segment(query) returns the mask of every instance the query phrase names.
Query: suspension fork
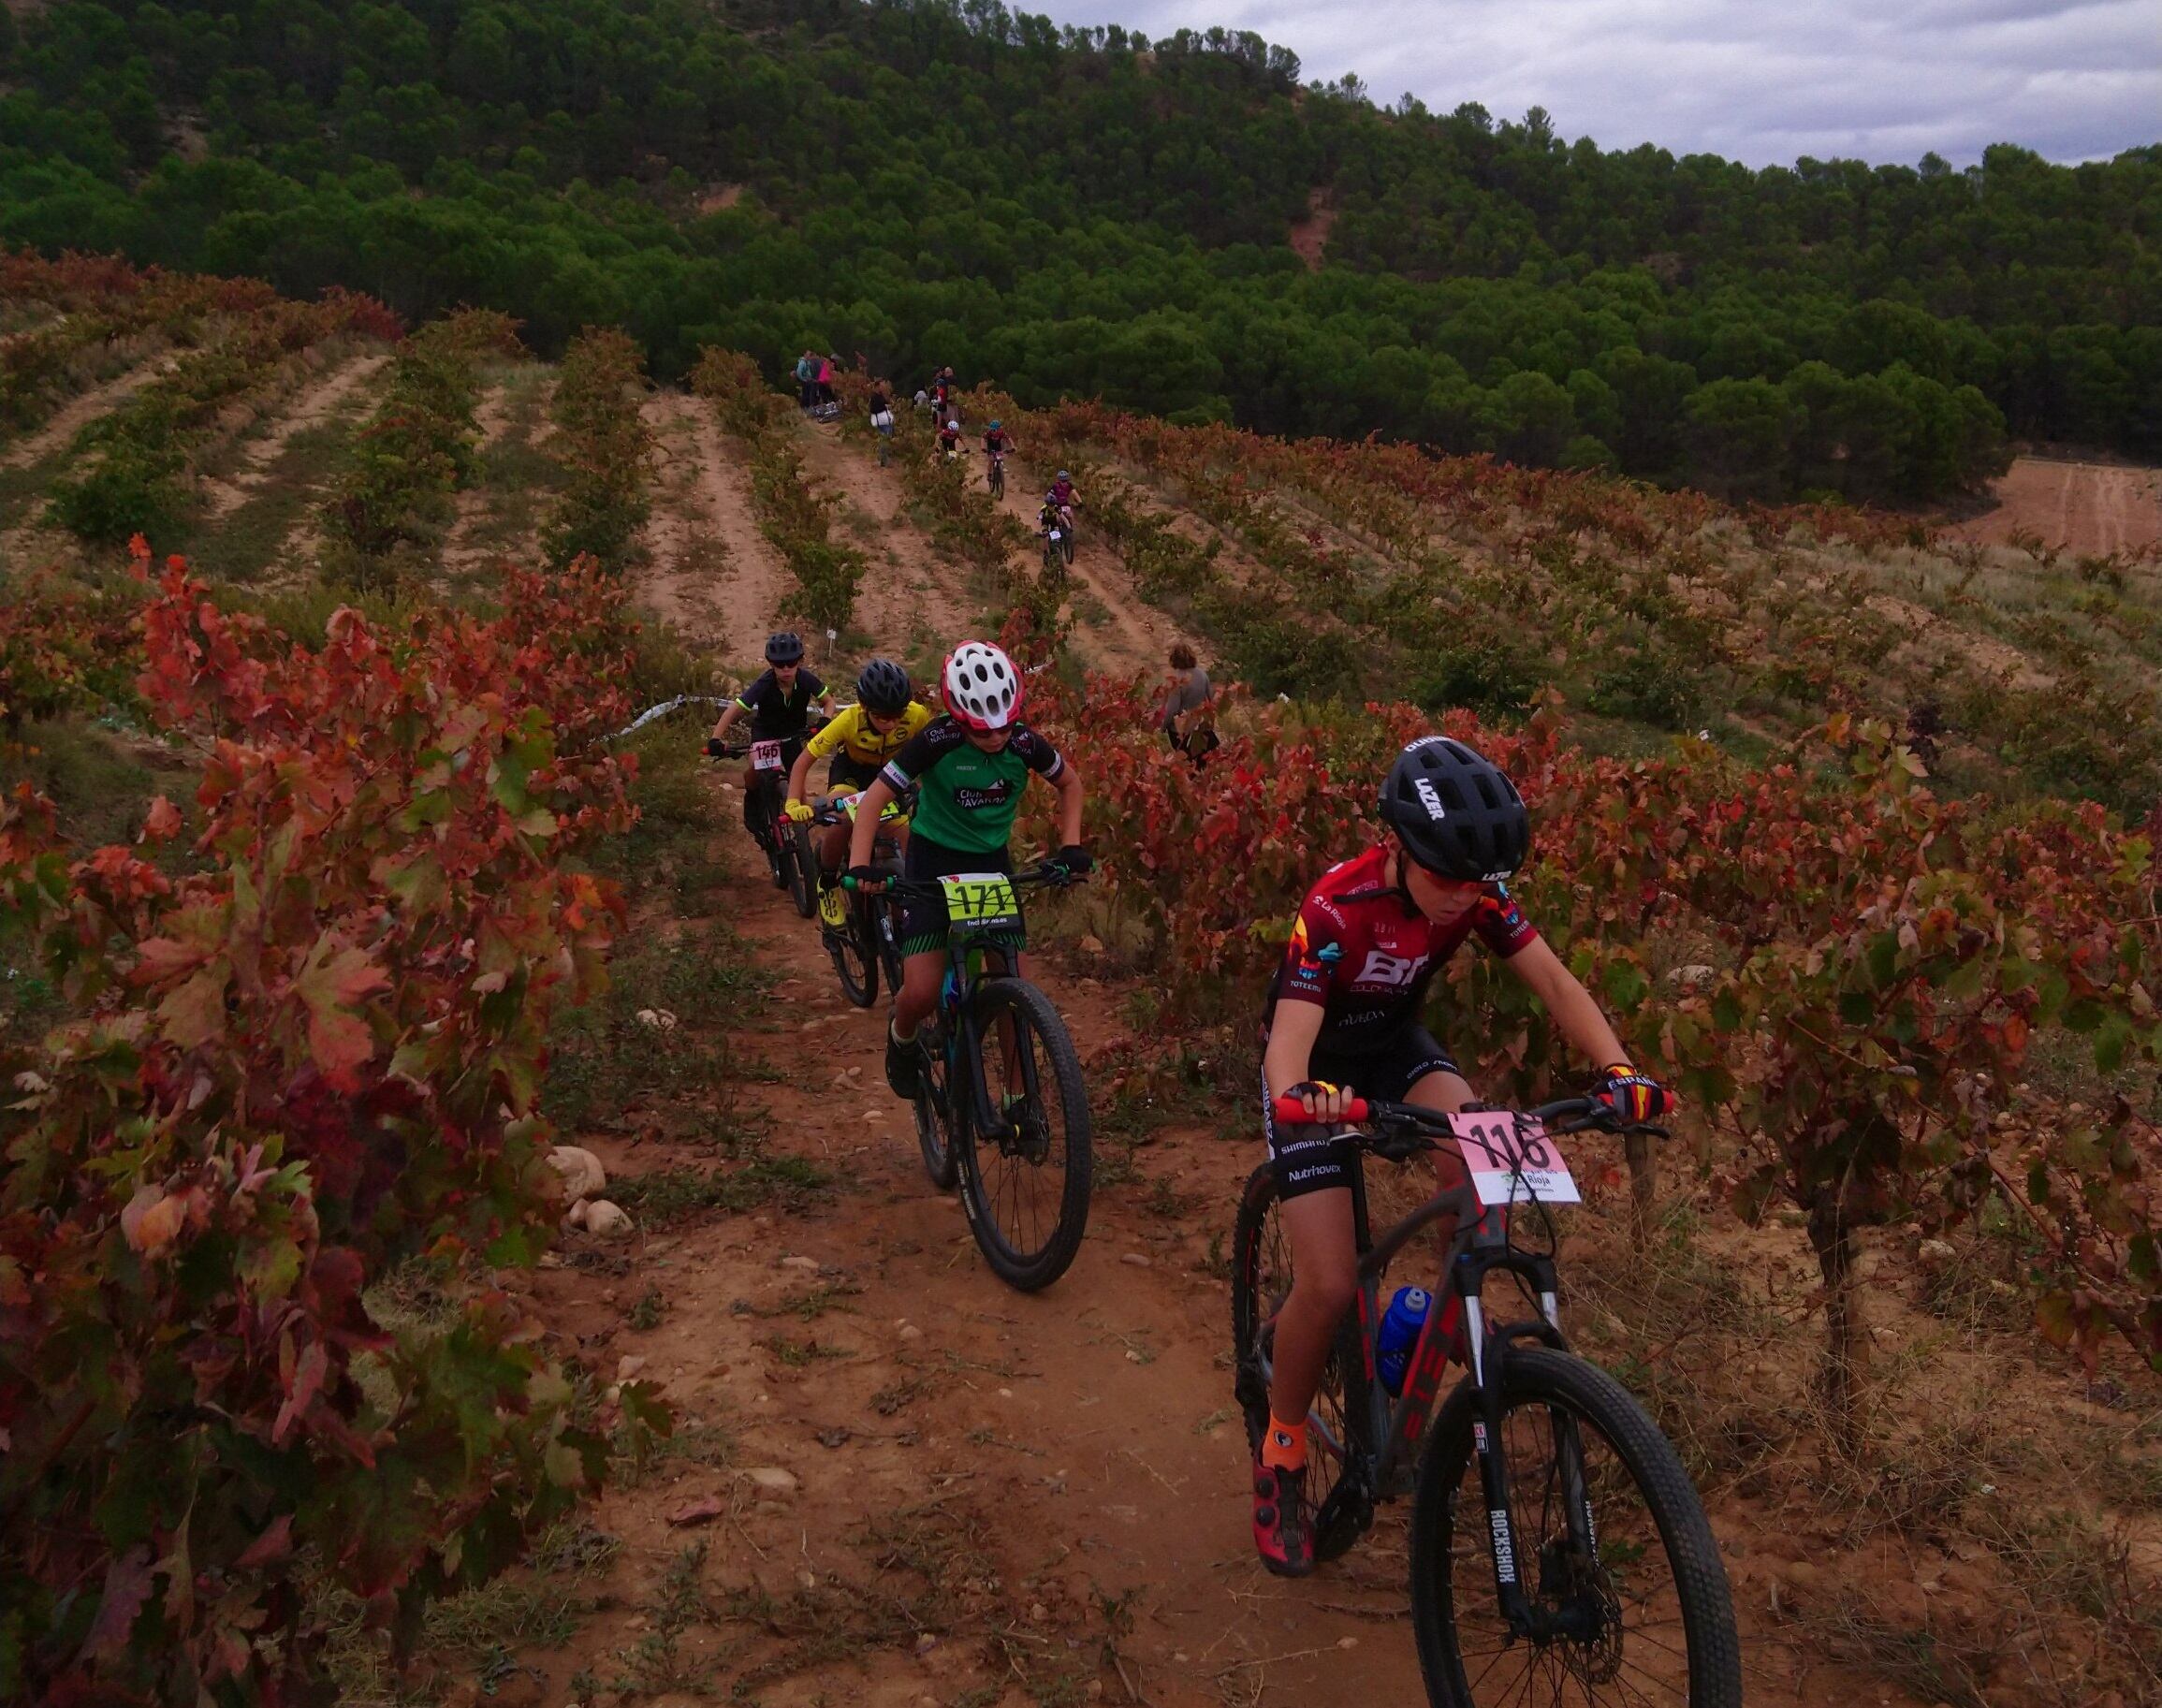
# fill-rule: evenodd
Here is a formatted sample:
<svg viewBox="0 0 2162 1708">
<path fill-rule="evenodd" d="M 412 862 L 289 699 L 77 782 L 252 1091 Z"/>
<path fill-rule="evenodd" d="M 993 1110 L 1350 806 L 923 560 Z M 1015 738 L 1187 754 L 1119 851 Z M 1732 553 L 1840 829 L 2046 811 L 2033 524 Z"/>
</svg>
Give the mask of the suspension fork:
<svg viewBox="0 0 2162 1708">
<path fill-rule="evenodd" d="M 989 1035 L 971 998 L 983 976 L 986 950 L 972 946 L 951 963 L 961 990 L 956 1017 L 961 1036 L 977 1136 L 998 1143 L 1015 1138 L 1017 1130 L 1005 1111 L 992 1107 L 986 1071 L 986 1048 L 1006 1049 L 1006 1039 Z M 1032 1102 L 1041 1096 L 1032 1051 L 1018 1050 L 1021 1088 Z M 1001 955 L 1001 966 L 1012 964 Z"/>
</svg>

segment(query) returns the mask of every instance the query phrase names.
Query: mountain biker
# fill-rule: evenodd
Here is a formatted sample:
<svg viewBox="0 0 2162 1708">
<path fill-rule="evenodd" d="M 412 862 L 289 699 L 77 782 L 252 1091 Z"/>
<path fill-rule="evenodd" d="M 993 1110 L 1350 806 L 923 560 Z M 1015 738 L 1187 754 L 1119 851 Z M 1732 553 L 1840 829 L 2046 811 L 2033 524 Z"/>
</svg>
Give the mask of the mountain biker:
<svg viewBox="0 0 2162 1708">
<path fill-rule="evenodd" d="M 786 810 L 793 821 L 809 821 L 814 814 L 805 794 L 813 761 L 829 756 L 828 792 L 859 791 L 876 780 L 882 766 L 931 721 L 930 709 L 913 698 L 910 679 L 904 667 L 886 658 L 873 658 L 863 667 L 856 680 L 857 700 L 810 738 L 794 763 L 788 781 Z M 848 849 L 849 826 L 846 821 L 828 826 L 818 847 L 822 914 L 829 925 L 840 926 L 846 919 L 844 894 L 833 883 Z"/>
<path fill-rule="evenodd" d="M 1529 852 L 1528 813 L 1510 779 L 1469 746 L 1443 736 L 1413 740 L 1393 763 L 1379 801 L 1391 839 L 1331 868 L 1305 898 L 1271 989 L 1264 1033 L 1264 1129 L 1293 1254 L 1293 1287 L 1277 1320 L 1269 1424 L 1253 1461 L 1254 1535 L 1264 1567 L 1279 1575 L 1306 1575 L 1314 1566 L 1305 1488 L 1306 1423 L 1337 1325 L 1357 1292 L 1351 1189 L 1356 1151 L 1338 1140 L 1342 1112 L 1355 1094 L 1454 1112 L 1473 1097 L 1452 1055 L 1420 1022 L 1432 978 L 1468 937 L 1477 935 L 1538 997 L 1565 1038 L 1602 1069 L 1596 1094 L 1631 1119 L 1645 1119 L 1672 1106 L 1668 1091 L 1639 1073 L 1591 996 L 1529 924 L 1504 887 Z M 1270 1103 L 1277 1095 L 1298 1097 L 1314 1121 L 1278 1126 Z M 1463 1179 L 1461 1161 L 1450 1151 L 1436 1157 L 1445 1185 Z"/>
<path fill-rule="evenodd" d="M 769 667 L 724 709 L 711 732 L 707 752 L 719 752 L 733 726 L 745 712 L 752 715 L 752 740 L 782 740 L 784 762 L 793 762 L 801 749 L 813 701 L 830 717 L 834 699 L 821 679 L 802 664 L 804 646 L 796 632 L 782 631 L 769 635 L 764 654 Z M 744 773 L 744 823 L 755 839 L 764 840 L 756 811 L 756 771 L 748 762 Z"/>
<path fill-rule="evenodd" d="M 871 859 L 879 814 L 887 801 L 916 788 L 912 834 L 903 861 L 903 879 L 917 883 L 962 872 L 1011 871 L 1010 831 L 1030 772 L 1042 776 L 1058 790 L 1059 847 L 1047 863 L 1074 876 L 1089 871 L 1093 862 L 1080 839 L 1084 791 L 1079 774 L 1047 739 L 1018 720 L 1025 689 L 1020 674 L 1001 648 L 969 640 L 944 661 L 942 685 L 946 715 L 935 719 L 891 759 L 859 802 L 849 852 L 849 875 L 859 883 L 873 881 Z M 946 963 L 947 917 L 940 899 L 909 895 L 898 928 L 905 967 L 888 1034 L 885 1072 L 896 1095 L 912 1101 L 918 1092 L 917 1029 L 936 1005 Z"/>
<path fill-rule="evenodd" d="M 1069 471 L 1059 470 L 1052 486 L 1045 494 L 1045 503 L 1058 510 L 1068 528 L 1072 525 L 1072 513 L 1078 504 L 1077 493 Z"/>
<path fill-rule="evenodd" d="M 983 445 L 987 454 L 993 457 L 1001 457 L 1013 452 L 1014 443 L 1011 434 L 1004 430 L 1001 420 L 995 419 L 990 421 L 983 436 Z"/>
<path fill-rule="evenodd" d="M 937 434 L 937 446 L 942 455 L 952 457 L 959 455 L 961 431 L 957 418 L 948 418 L 940 425 Z"/>
</svg>

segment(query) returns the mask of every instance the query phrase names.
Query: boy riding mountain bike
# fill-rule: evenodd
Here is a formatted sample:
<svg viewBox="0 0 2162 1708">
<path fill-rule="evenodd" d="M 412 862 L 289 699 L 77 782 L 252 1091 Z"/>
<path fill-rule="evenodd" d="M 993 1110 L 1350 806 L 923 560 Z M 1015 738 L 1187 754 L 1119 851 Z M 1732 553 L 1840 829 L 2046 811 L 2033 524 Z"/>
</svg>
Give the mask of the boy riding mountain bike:
<svg viewBox="0 0 2162 1708">
<path fill-rule="evenodd" d="M 1060 848 L 1048 863 L 1074 876 L 1090 870 L 1092 860 L 1080 842 L 1083 796 L 1080 775 L 1049 741 L 1018 720 L 1025 684 L 1009 657 L 996 645 L 970 640 L 944 663 L 942 686 L 946 715 L 934 720 L 893 756 L 858 803 L 849 853 L 849 876 L 861 885 L 877 882 L 872 858 L 880 814 L 886 803 L 915 788 L 911 838 L 903 859 L 902 877 L 913 883 L 963 873 L 1013 870 L 1008 839 L 1030 773 L 1043 776 L 1059 793 Z M 948 921 L 942 902 L 909 895 L 897 935 L 905 959 L 887 1042 L 886 1078 L 897 1096 L 913 1101 L 918 1093 L 917 1029 L 936 1006 L 945 968 Z"/>
<path fill-rule="evenodd" d="M 856 683 L 858 699 L 811 737 L 794 763 L 788 781 L 786 810 L 792 821 L 809 822 L 815 811 L 805 796 L 814 760 L 830 756 L 827 784 L 829 793 L 866 789 L 877 778 L 882 767 L 932 720 L 929 708 L 913 699 L 909 677 L 901 665 L 885 658 L 873 658 L 861 669 Z M 849 827 L 845 822 L 829 825 L 818 847 L 822 915 L 827 925 L 840 927 L 847 917 L 844 895 L 834 883 L 848 850 Z"/>
<path fill-rule="evenodd" d="M 1473 1099 L 1453 1055 L 1420 1022 L 1426 994 L 1439 969 L 1473 934 L 1526 982 L 1571 1044 L 1603 1068 L 1596 1094 L 1632 1120 L 1647 1120 L 1672 1105 L 1668 1091 L 1639 1073 L 1594 1000 L 1530 925 L 1504 887 L 1529 852 L 1529 815 L 1510 779 L 1465 743 L 1435 735 L 1410 743 L 1394 763 L 1380 794 L 1380 812 L 1393 838 L 1329 869 L 1304 900 L 1271 989 L 1264 1036 L 1264 1125 L 1293 1251 L 1293 1288 L 1276 1321 L 1269 1422 L 1253 1464 L 1254 1537 L 1264 1565 L 1278 1575 L 1306 1575 L 1314 1566 L 1306 1483 L 1307 1423 L 1335 1330 L 1358 1289 L 1351 1185 L 1356 1151 L 1338 1138 L 1340 1118 L 1354 1094 L 1455 1112 Z M 1278 1126 L 1270 1108 L 1278 1095 L 1299 1098 L 1313 1123 Z M 1462 1169 L 1452 1152 L 1439 1155 L 1445 1186 Z"/>
<path fill-rule="evenodd" d="M 833 709 L 833 696 L 820 679 L 802 664 L 804 648 L 798 635 L 787 631 L 771 634 L 764 650 L 768 667 L 723 712 L 712 730 L 707 752 L 718 754 L 736 723 L 747 712 L 752 718 L 752 741 L 779 740 L 783 743 L 783 759 L 793 763 L 800 750 L 814 702 L 830 717 Z M 754 839 L 763 839 L 757 813 L 757 774 L 749 764 L 744 772 L 744 820 Z"/>
</svg>

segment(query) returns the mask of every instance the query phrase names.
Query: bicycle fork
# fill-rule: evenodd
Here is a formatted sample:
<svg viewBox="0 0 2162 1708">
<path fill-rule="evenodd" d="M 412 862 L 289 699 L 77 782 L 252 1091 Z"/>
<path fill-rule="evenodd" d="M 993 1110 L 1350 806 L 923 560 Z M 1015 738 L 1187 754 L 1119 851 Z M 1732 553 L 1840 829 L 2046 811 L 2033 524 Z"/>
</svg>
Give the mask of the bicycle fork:
<svg viewBox="0 0 2162 1708">
<path fill-rule="evenodd" d="M 1576 1598 L 1558 1599 L 1550 1612 L 1536 1611 L 1526 1592 L 1512 1511 L 1506 1441 L 1505 1369 L 1509 1350 L 1518 1340 L 1534 1339 L 1566 1350 L 1559 1327 L 1556 1284 L 1551 1263 L 1538 1258 L 1527 1263 L 1538 1291 L 1541 1319 L 1489 1331 L 1480 1292 L 1487 1266 L 1467 1253 L 1453 1278 L 1462 1312 L 1462 1330 L 1479 1409 L 1471 1427 L 1479 1465 L 1497 1604 L 1512 1635 L 1543 1643 L 1558 1636 L 1585 1642 L 1596 1638 Z M 1575 1417 L 1549 1408 L 1555 1461 L 1570 1554 L 1576 1561 L 1596 1561 L 1596 1524 L 1585 1474 L 1582 1442 Z M 1544 1601 L 1560 1587 L 1542 1583 L 1536 1586 Z"/>
</svg>

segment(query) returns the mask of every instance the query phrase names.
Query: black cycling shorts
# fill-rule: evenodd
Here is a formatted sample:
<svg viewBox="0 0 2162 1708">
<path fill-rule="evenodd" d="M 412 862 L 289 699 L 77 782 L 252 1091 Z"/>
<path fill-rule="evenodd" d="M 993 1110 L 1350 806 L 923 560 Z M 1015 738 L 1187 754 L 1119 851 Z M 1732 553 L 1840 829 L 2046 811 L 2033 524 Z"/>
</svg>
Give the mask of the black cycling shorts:
<svg viewBox="0 0 2162 1708">
<path fill-rule="evenodd" d="M 910 839 L 903 859 L 903 877 L 910 882 L 923 882 L 939 877 L 979 872 L 1012 872 L 1010 850 L 1002 848 L 993 853 L 957 851 L 916 834 Z M 898 937 L 903 956 L 946 950 L 949 922 L 943 899 L 939 895 L 908 895 L 903 898 Z"/>
<path fill-rule="evenodd" d="M 855 758 L 842 750 L 832 756 L 827 775 L 828 794 L 839 794 L 867 789 L 879 775 L 882 767 L 878 763 Z"/>
<path fill-rule="evenodd" d="M 1357 1096 L 1391 1102 L 1406 1102 L 1412 1088 L 1431 1073 L 1462 1073 L 1449 1051 L 1423 1027 L 1411 1026 L 1396 1029 L 1379 1047 L 1351 1056 L 1318 1046 L 1310 1058 L 1307 1079 L 1351 1088 Z M 1281 1200 L 1309 1192 L 1351 1187 L 1357 1146 L 1337 1135 L 1337 1128 L 1320 1123 L 1278 1123 L 1264 1085 L 1264 1131 Z"/>
</svg>

